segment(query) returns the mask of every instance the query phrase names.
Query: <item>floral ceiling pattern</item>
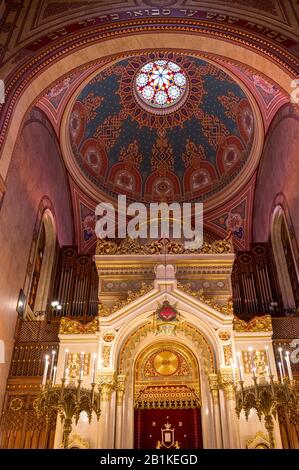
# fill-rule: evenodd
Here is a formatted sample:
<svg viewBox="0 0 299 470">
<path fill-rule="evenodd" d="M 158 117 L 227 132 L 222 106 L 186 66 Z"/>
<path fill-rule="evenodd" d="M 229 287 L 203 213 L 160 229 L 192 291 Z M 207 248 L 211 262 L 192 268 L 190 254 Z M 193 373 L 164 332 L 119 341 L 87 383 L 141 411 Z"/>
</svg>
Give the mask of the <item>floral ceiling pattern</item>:
<svg viewBox="0 0 299 470">
<path fill-rule="evenodd" d="M 225 71 L 204 60 L 186 55 L 171 53 L 155 53 L 123 60 L 101 71 L 84 86 L 73 104 L 69 118 L 69 135 L 73 156 L 79 169 L 90 182 L 104 192 L 115 197 L 119 194 L 126 194 L 131 200 L 160 201 L 204 200 L 223 189 L 236 178 L 248 160 L 252 146 L 254 130 L 254 118 L 250 104 L 243 90 Z M 175 105 L 164 113 L 157 112 L 156 107 L 143 106 L 136 97 L 136 84 L 141 72 L 148 63 L 170 63 L 187 81 L 184 91 L 184 99 L 175 99 Z M 169 75 L 162 80 L 175 79 Z M 159 86 L 166 85 L 160 80 Z"/>
</svg>

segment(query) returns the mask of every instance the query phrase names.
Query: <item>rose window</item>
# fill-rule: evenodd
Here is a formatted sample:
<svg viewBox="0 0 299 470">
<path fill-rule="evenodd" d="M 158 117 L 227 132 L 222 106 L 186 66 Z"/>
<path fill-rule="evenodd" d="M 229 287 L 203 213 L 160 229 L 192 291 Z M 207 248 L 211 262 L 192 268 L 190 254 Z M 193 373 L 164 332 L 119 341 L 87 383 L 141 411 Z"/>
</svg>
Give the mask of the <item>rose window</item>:
<svg viewBox="0 0 299 470">
<path fill-rule="evenodd" d="M 135 78 L 134 94 L 139 103 L 148 110 L 162 114 L 173 111 L 179 107 L 185 100 L 188 84 L 186 74 L 180 66 L 174 62 L 163 60 L 155 60 L 144 65 L 138 72 Z"/>
</svg>

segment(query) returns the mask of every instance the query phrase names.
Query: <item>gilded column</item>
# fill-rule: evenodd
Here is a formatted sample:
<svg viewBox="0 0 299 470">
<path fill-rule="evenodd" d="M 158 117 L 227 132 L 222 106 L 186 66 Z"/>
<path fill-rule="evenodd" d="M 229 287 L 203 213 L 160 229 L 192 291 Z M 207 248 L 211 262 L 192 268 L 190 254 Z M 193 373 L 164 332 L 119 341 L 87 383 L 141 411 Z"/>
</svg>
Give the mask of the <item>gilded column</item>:
<svg viewBox="0 0 299 470">
<path fill-rule="evenodd" d="M 216 445 L 217 449 L 219 449 L 223 448 L 222 436 L 221 423 L 220 413 L 219 400 L 219 378 L 217 374 L 210 374 L 209 377 L 210 388 L 212 396 L 213 406 L 214 423 L 215 429 Z"/>
<path fill-rule="evenodd" d="M 101 415 L 100 438 L 100 448 L 106 449 L 111 447 L 112 435 L 114 430 L 111 418 L 111 399 L 112 393 L 115 388 L 115 382 L 114 373 L 112 374 L 107 374 L 102 376 L 100 380 L 101 400 Z"/>
<path fill-rule="evenodd" d="M 229 440 L 230 448 L 234 449 L 236 448 L 240 448 L 240 441 L 239 430 L 235 408 L 236 408 L 235 395 L 232 373 L 230 368 L 222 368 L 220 372 L 221 376 L 221 382 L 224 393 L 226 404 L 227 420 L 229 431 Z"/>
<path fill-rule="evenodd" d="M 116 385 L 116 417 L 115 440 L 115 448 L 118 449 L 122 448 L 121 443 L 122 432 L 123 420 L 123 401 L 125 388 L 125 384 L 126 376 L 124 375 L 118 375 Z"/>
</svg>

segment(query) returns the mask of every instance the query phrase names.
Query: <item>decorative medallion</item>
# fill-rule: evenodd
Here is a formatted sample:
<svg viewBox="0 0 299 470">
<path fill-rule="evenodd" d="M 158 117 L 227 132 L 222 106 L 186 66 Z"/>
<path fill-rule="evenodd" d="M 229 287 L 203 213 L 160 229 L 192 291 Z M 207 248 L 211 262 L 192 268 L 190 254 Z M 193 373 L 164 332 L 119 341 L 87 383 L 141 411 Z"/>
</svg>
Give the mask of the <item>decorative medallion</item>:
<svg viewBox="0 0 299 470">
<path fill-rule="evenodd" d="M 225 330 L 220 330 L 218 334 L 219 338 L 223 341 L 227 341 L 229 340 L 231 335 L 230 334 L 229 332 Z"/>
<path fill-rule="evenodd" d="M 177 315 L 178 313 L 176 309 L 170 305 L 170 303 L 166 300 L 165 300 L 162 305 L 163 306 L 159 307 L 157 311 L 156 311 L 158 318 L 162 320 L 167 322 L 171 321 L 176 320 Z"/>
<path fill-rule="evenodd" d="M 175 111 L 183 103 L 187 96 L 188 83 L 186 74 L 180 66 L 175 62 L 164 60 L 155 60 L 143 65 L 136 75 L 133 89 L 136 98 L 140 105 L 150 112 L 154 112 L 158 114 L 163 114 Z"/>
<path fill-rule="evenodd" d="M 22 409 L 24 405 L 24 402 L 22 398 L 18 397 L 14 398 L 10 401 L 10 409 L 12 409 L 14 411 L 18 411 Z"/>
<path fill-rule="evenodd" d="M 155 357 L 153 363 L 154 368 L 156 372 L 160 375 L 165 376 L 169 376 L 175 374 L 177 371 L 179 367 L 179 361 L 178 356 L 172 351 L 166 350 L 164 351 L 160 351 Z"/>
<path fill-rule="evenodd" d="M 103 336 L 103 340 L 106 342 L 110 342 L 114 341 L 115 337 L 115 334 L 112 332 L 106 332 Z"/>
</svg>

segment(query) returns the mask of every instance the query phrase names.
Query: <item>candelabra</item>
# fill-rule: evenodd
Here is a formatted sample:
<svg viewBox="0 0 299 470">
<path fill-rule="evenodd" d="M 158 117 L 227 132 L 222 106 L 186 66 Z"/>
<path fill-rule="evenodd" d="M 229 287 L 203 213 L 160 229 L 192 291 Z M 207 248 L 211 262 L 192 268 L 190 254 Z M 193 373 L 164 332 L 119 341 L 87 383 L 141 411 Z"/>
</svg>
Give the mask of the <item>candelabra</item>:
<svg viewBox="0 0 299 470">
<path fill-rule="evenodd" d="M 74 418 L 77 425 L 81 411 L 85 411 L 90 423 L 94 411 L 98 420 L 101 412 L 100 407 L 100 385 L 98 388 L 98 393 L 95 389 L 96 383 L 93 381 L 90 388 L 83 388 L 81 379 L 77 379 L 77 384 L 72 380 L 68 385 L 65 377 L 61 379 L 61 385 L 55 385 L 50 380 L 41 386 L 41 391 L 35 403 L 35 409 L 38 415 L 44 415 L 47 423 L 53 412 L 59 413 L 63 426 L 63 447 L 68 448 L 69 439 L 72 429 L 72 420 Z"/>
<path fill-rule="evenodd" d="M 280 382 L 274 382 L 273 375 L 268 375 L 268 380 L 262 374 L 259 379 L 254 371 L 252 379 L 254 384 L 245 387 L 243 379 L 235 383 L 236 407 L 236 411 L 239 418 L 242 410 L 245 412 L 246 421 L 248 419 L 251 409 L 255 409 L 260 420 L 264 415 L 265 427 L 269 435 L 270 448 L 275 448 L 274 431 L 274 427 L 273 416 L 275 419 L 278 410 L 293 416 L 298 413 L 298 404 L 296 396 L 295 381 L 285 378 Z"/>
</svg>

